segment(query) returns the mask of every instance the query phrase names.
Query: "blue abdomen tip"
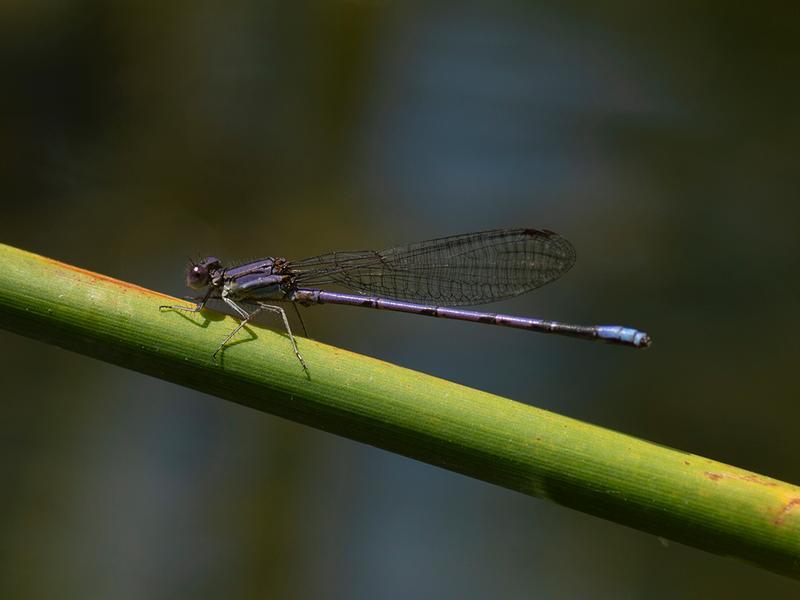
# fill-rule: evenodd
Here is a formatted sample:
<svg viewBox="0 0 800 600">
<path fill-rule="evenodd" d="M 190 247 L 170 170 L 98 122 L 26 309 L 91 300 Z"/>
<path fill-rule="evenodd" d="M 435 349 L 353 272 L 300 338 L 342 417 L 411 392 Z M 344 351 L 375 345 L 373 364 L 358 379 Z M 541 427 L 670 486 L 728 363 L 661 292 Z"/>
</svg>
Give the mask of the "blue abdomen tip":
<svg viewBox="0 0 800 600">
<path fill-rule="evenodd" d="M 597 333 L 599 338 L 614 343 L 619 343 L 633 346 L 639 348 L 643 348 L 648 347 L 651 343 L 651 338 L 645 333 L 632 328 L 617 326 L 598 326 Z"/>
</svg>

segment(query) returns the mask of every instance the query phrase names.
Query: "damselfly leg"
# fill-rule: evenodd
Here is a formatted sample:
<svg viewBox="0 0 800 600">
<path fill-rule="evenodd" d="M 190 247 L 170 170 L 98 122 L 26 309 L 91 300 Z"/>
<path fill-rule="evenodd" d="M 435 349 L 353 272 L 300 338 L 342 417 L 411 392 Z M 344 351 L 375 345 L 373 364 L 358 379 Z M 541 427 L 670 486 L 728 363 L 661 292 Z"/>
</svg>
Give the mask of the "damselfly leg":
<svg viewBox="0 0 800 600">
<path fill-rule="evenodd" d="M 308 372 L 307 366 L 299 351 L 284 309 L 278 306 L 268 304 L 258 303 L 256 308 L 253 312 L 249 313 L 243 308 L 228 297 L 223 296 L 223 300 L 241 316 L 242 320 L 237 326 L 222 342 L 212 355 L 215 359 L 221 349 L 253 318 L 262 311 L 265 311 L 279 314 L 281 317 L 293 349 L 296 356 L 305 371 Z"/>
</svg>

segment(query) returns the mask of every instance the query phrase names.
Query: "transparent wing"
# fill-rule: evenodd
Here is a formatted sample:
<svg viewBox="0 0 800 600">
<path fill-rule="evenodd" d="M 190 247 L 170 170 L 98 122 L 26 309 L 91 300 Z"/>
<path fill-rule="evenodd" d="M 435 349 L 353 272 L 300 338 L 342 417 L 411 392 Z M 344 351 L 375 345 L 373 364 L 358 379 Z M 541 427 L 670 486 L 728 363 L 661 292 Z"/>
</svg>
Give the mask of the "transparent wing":
<svg viewBox="0 0 800 600">
<path fill-rule="evenodd" d="M 378 251 L 336 252 L 290 263 L 286 266 L 296 277 L 296 283 L 299 287 L 338 284 L 361 293 L 402 300 L 428 302 L 448 306 L 483 304 L 519 295 L 557 279 L 571 268 L 575 261 L 575 250 L 567 240 L 550 231 L 530 229 L 504 229 L 465 234 L 410 244 Z"/>
</svg>

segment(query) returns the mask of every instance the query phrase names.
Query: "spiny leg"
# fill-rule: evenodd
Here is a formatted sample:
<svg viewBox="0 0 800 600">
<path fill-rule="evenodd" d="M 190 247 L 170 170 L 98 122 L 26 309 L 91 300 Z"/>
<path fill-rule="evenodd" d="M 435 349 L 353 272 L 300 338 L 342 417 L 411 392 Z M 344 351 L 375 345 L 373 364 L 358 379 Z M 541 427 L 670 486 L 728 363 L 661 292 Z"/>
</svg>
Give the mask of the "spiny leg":
<svg viewBox="0 0 800 600">
<path fill-rule="evenodd" d="M 300 312 L 296 302 L 292 302 L 292 306 L 294 307 L 296 314 L 303 330 L 303 333 L 304 337 L 308 337 L 308 333 Z"/>
<path fill-rule="evenodd" d="M 286 313 L 282 307 L 265 304 L 259 304 L 259 310 L 267 310 L 271 312 L 277 313 L 281 316 L 295 354 L 302 366 L 304 371 L 308 372 L 307 366 L 299 351 L 294 337 L 292 333 Z"/>
<path fill-rule="evenodd" d="M 237 312 L 242 317 L 242 321 L 238 325 L 222 342 L 213 355 L 214 358 L 230 339 L 234 337 L 246 324 L 250 320 L 259 313 L 264 310 L 275 313 L 280 313 L 295 354 L 304 370 L 308 372 L 307 366 L 298 349 L 285 312 L 281 307 L 265 304 L 258 304 L 258 307 L 252 313 L 248 313 L 241 307 L 229 298 L 223 296 L 223 300 Z"/>
<path fill-rule="evenodd" d="M 193 307 L 189 307 L 177 305 L 162 305 L 158 308 L 161 310 L 166 309 L 179 310 L 189 312 L 200 312 L 204 308 L 210 297 L 213 291 L 213 288 L 209 288 L 208 292 L 205 295 L 200 302 Z"/>
<path fill-rule="evenodd" d="M 224 296 L 221 298 L 238 313 L 242 318 L 242 319 L 235 329 L 226 337 L 212 355 L 212 358 L 216 359 L 216 356 L 229 340 L 234 336 L 244 327 L 246 323 L 262 310 L 261 306 L 251 313 L 248 313 L 242 308 L 230 299 Z"/>
</svg>

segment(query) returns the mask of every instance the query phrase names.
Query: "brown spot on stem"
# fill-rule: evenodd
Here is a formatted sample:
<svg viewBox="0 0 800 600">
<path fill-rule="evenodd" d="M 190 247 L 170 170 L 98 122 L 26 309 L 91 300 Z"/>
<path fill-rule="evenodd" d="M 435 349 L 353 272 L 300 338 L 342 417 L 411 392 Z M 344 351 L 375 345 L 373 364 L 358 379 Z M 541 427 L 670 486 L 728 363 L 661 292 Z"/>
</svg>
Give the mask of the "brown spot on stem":
<svg viewBox="0 0 800 600">
<path fill-rule="evenodd" d="M 176 300 L 171 296 L 133 284 L 75 266 L 52 259 L 46 257 L 42 257 L 43 262 L 46 262 L 60 269 L 69 270 L 82 275 L 87 278 L 106 282 L 121 288 L 123 288 L 119 291 L 126 292 L 129 290 L 136 291 L 147 295 Z"/>
<path fill-rule="evenodd" d="M 777 486 L 777 483 L 772 481 L 767 481 L 760 477 L 756 475 L 751 474 L 738 477 L 743 480 L 762 485 L 769 487 L 773 487 Z"/>
<path fill-rule="evenodd" d="M 705 476 L 712 480 L 717 481 L 723 479 L 729 479 L 745 481 L 752 483 L 769 487 L 774 487 L 778 485 L 776 482 L 767 480 L 754 474 L 743 474 L 717 473 L 705 471 Z"/>
<path fill-rule="evenodd" d="M 780 526 L 784 521 L 787 515 L 796 507 L 800 507 L 800 497 L 795 497 L 788 502 L 781 511 L 776 518 L 773 523 Z"/>
</svg>

